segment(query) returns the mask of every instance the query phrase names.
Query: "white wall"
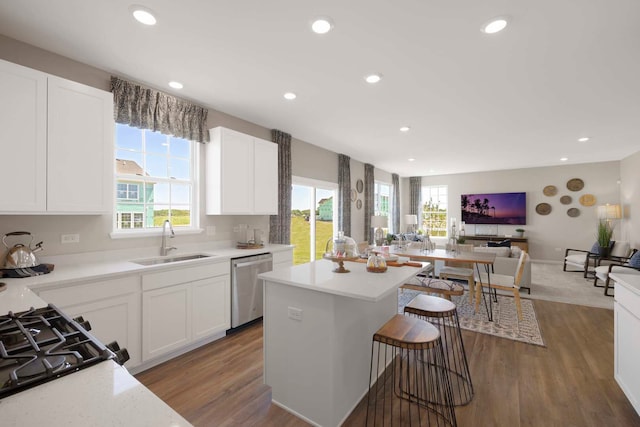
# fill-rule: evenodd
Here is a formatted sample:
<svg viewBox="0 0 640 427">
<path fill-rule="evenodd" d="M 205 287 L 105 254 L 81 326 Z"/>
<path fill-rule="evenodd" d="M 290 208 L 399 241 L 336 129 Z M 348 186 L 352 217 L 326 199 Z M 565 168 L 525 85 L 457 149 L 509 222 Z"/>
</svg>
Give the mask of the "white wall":
<svg viewBox="0 0 640 427">
<path fill-rule="evenodd" d="M 525 235 L 529 240 L 529 251 L 533 259 L 562 261 L 566 248 L 578 248 L 589 249 L 594 242 L 597 222 L 596 209 L 598 205 L 609 203 L 614 204 L 620 202 L 620 189 L 618 183 L 621 175 L 620 162 L 595 163 L 476 173 L 422 177 L 422 185 L 448 185 L 449 216 L 461 219 L 460 194 L 474 193 L 527 192 L 527 225 L 522 227 L 526 230 Z M 566 182 L 572 178 L 580 178 L 586 183 L 583 190 L 576 192 L 569 191 L 566 187 Z M 582 194 L 593 194 L 597 201 L 593 207 L 583 207 L 578 200 Z M 552 207 L 552 212 L 544 217 L 535 212 L 536 205 L 543 202 L 549 203 Z M 559 191 L 555 197 L 547 197 L 541 192 L 546 185 L 555 185 Z M 512 234 L 517 226 L 497 226 L 497 234 Z M 580 216 L 575 218 L 569 217 L 566 212 L 570 208 L 578 208 L 581 212 Z M 574 201 L 570 204 L 564 206 L 559 200 L 562 195 L 570 195 Z M 404 177 L 401 187 L 404 195 L 408 195 L 409 179 Z M 409 202 L 408 197 L 403 197 L 403 214 L 408 211 Z M 623 237 L 622 226 L 616 228 L 615 239 Z M 475 234 L 475 226 L 467 225 L 466 230 L 467 234 Z M 638 176 L 639 165 L 635 164 L 635 171 L 629 173 Z"/>
<path fill-rule="evenodd" d="M 620 174 L 621 182 L 620 186 L 621 194 L 621 202 L 623 209 L 623 219 L 622 234 L 623 238 L 631 243 L 631 247 L 640 249 L 640 151 L 622 160 L 620 168 L 621 172 Z"/>
</svg>

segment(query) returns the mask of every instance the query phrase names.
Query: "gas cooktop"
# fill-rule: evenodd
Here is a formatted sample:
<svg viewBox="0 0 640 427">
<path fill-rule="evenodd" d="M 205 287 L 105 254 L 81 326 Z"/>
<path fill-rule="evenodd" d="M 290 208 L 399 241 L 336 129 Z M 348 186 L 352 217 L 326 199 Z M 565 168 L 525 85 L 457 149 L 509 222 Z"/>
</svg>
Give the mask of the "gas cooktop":
<svg viewBox="0 0 640 427">
<path fill-rule="evenodd" d="M 0 399 L 26 389 L 64 376 L 106 360 L 113 359 L 122 365 L 129 358 L 126 349 L 122 349 L 114 342 L 105 346 L 88 332 L 92 327 L 82 317 L 72 319 L 50 303 L 47 307 L 29 310 L 18 313 L 10 312 L 6 315 L 0 317 Z"/>
</svg>

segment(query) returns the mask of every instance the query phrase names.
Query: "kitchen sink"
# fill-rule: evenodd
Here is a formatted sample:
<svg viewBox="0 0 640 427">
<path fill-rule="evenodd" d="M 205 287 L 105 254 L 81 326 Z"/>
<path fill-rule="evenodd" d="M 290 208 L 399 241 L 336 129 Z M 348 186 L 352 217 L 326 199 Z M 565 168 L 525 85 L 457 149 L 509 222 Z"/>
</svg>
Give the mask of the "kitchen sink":
<svg viewBox="0 0 640 427">
<path fill-rule="evenodd" d="M 214 256 L 215 255 L 195 254 L 190 255 L 176 256 L 154 258 L 150 259 L 138 260 L 132 261 L 133 263 L 146 266 L 171 263 L 175 262 L 192 260 L 206 258 Z"/>
</svg>

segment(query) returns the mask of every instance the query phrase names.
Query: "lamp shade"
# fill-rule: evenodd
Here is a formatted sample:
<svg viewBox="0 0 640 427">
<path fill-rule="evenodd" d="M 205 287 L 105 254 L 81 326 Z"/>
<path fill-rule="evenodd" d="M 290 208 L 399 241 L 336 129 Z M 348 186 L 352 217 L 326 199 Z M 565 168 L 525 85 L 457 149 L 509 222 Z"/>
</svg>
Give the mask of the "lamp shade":
<svg viewBox="0 0 640 427">
<path fill-rule="evenodd" d="M 410 225 L 416 225 L 417 223 L 417 215 L 410 214 L 408 215 L 404 215 L 405 224 Z"/>
<path fill-rule="evenodd" d="M 603 219 L 607 220 L 614 219 L 621 219 L 621 209 L 620 205 L 615 205 L 607 204 L 605 205 L 598 206 L 597 213 L 599 219 Z"/>
<path fill-rule="evenodd" d="M 371 226 L 377 228 L 387 228 L 388 226 L 388 216 L 376 215 L 371 217 Z"/>
</svg>

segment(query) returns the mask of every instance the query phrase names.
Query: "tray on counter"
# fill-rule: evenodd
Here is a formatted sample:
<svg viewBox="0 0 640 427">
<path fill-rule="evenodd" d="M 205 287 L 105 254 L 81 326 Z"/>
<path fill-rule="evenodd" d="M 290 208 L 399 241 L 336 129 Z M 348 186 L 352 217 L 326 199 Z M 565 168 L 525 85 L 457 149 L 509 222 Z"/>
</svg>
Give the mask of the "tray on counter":
<svg viewBox="0 0 640 427">
<path fill-rule="evenodd" d="M 244 243 L 238 242 L 236 246 L 237 249 L 260 249 L 264 247 L 264 244 L 246 243 Z"/>
</svg>

